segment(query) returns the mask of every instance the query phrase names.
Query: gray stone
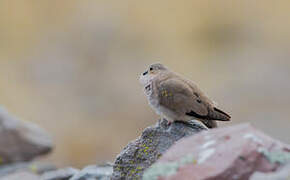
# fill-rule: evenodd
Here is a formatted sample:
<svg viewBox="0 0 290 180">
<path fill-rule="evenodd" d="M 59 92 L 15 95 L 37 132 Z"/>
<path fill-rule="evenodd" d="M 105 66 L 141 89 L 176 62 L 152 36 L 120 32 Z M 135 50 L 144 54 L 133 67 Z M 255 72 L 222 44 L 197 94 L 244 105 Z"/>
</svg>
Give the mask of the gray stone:
<svg viewBox="0 0 290 180">
<path fill-rule="evenodd" d="M 77 173 L 69 180 L 110 180 L 110 178 L 112 174 L 113 170 L 112 165 L 108 165 L 110 164 L 106 165 L 102 165 L 104 166 L 98 165 L 93 165 L 85 167 L 85 168 L 78 173 Z"/>
<path fill-rule="evenodd" d="M 113 180 L 122 179 L 139 179 L 142 177 L 144 170 L 148 168 L 152 164 L 170 147 L 177 141 L 182 138 L 188 136 L 195 134 L 203 130 L 208 130 L 203 124 L 198 121 L 192 120 L 187 123 L 181 122 L 174 122 L 170 124 L 165 119 L 159 121 L 155 126 L 146 128 L 140 137 L 126 146 L 122 152 L 118 155 L 114 164 L 114 168 L 112 178 Z"/>
<path fill-rule="evenodd" d="M 0 178 L 0 180 L 40 180 L 40 177 L 37 175 L 30 172 L 22 171 L 18 171 L 20 172 L 16 172 L 12 174 L 10 174 L 6 176 Z"/>
<path fill-rule="evenodd" d="M 27 161 L 31 160 L 36 157 L 42 155 L 49 153 L 52 149 L 53 145 L 50 137 L 45 131 L 34 124 L 27 122 L 20 121 L 10 115 L 2 108 L 0 108 L 0 164 L 5 164 L 15 162 L 23 161 Z"/>
<path fill-rule="evenodd" d="M 49 171 L 45 173 L 41 176 L 41 180 L 68 180 L 77 173 L 79 172 L 79 170 L 74 168 L 68 167 L 69 168 L 60 169 L 53 171 Z"/>
<path fill-rule="evenodd" d="M 12 163 L 0 166 L 0 177 L 7 176 L 5 175 L 16 173 L 14 172 L 22 171 L 31 172 L 31 173 L 40 174 L 38 175 L 45 173 L 43 172 L 51 171 L 56 169 L 55 166 L 47 163 L 41 162 L 19 162 L 15 163 Z"/>
</svg>

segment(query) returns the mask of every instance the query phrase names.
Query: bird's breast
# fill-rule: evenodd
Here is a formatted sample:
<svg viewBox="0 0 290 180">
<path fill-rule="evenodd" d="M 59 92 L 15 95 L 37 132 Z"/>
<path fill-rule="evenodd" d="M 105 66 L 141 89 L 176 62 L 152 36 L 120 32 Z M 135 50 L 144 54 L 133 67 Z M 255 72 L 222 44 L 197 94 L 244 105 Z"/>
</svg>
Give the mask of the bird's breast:
<svg viewBox="0 0 290 180">
<path fill-rule="evenodd" d="M 159 100 L 158 95 L 156 91 L 154 91 L 154 88 L 152 84 L 151 83 L 151 88 L 149 94 L 148 92 L 147 96 L 149 103 L 149 105 L 154 109 L 158 109 L 160 102 L 159 104 Z"/>
</svg>

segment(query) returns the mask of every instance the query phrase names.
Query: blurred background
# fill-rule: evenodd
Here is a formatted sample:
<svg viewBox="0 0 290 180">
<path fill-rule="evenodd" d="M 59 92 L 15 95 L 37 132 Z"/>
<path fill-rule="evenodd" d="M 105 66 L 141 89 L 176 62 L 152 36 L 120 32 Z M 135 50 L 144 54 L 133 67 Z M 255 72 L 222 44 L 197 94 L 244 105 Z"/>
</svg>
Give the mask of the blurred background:
<svg viewBox="0 0 290 180">
<path fill-rule="evenodd" d="M 220 107 L 232 115 L 232 122 L 219 124 L 225 126 L 246 122 L 250 122 L 267 133 L 285 142 L 290 143 L 289 124 L 290 108 L 290 50 L 290 1 L 284 0 L 271 1 L 229 0 L 218 1 L 198 0 L 182 0 L 178 1 L 156 0 L 137 1 L 129 0 L 118 1 L 106 0 L 61 0 L 1 0 L 0 5 L 0 104 L 8 109 L 11 113 L 24 120 L 36 123 L 52 134 L 55 142 L 55 150 L 47 159 L 61 167 L 69 165 L 80 167 L 89 164 L 113 161 L 115 157 L 128 142 L 138 137 L 144 128 L 155 123 L 159 118 L 148 105 L 138 80 L 139 75 L 149 64 L 157 61 L 165 64 L 173 70 L 193 80 L 214 100 L 218 102 Z"/>
</svg>

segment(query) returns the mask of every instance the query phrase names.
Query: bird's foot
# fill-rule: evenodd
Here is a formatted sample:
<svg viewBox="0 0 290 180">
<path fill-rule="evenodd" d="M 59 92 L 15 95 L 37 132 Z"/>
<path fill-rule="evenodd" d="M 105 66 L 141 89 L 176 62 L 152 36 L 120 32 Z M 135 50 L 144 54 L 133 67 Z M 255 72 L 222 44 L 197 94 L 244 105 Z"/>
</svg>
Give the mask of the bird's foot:
<svg viewBox="0 0 290 180">
<path fill-rule="evenodd" d="M 165 127 L 167 127 L 171 126 L 172 122 L 172 121 L 165 119 L 167 118 L 161 117 L 160 121 L 158 122 Z"/>
</svg>

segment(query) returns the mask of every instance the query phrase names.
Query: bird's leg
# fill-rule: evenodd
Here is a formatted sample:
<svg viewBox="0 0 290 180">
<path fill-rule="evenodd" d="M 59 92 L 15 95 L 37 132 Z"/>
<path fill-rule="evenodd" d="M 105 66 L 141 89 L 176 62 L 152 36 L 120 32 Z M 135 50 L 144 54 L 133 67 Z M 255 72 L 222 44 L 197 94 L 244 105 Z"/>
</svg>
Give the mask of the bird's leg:
<svg viewBox="0 0 290 180">
<path fill-rule="evenodd" d="M 172 121 L 168 119 L 163 118 L 167 121 L 167 126 L 170 126 L 172 123 Z"/>
</svg>

